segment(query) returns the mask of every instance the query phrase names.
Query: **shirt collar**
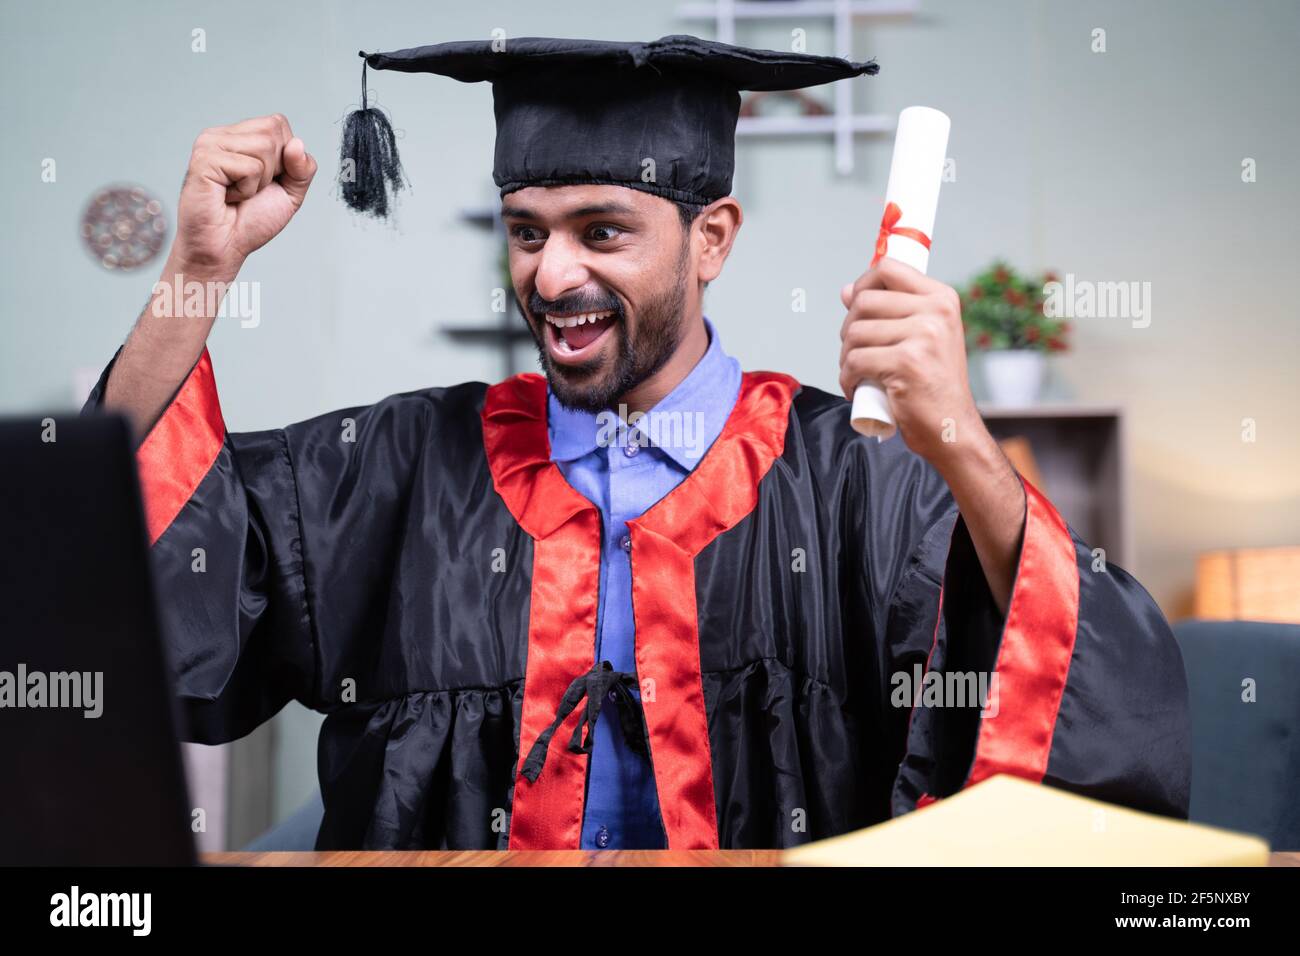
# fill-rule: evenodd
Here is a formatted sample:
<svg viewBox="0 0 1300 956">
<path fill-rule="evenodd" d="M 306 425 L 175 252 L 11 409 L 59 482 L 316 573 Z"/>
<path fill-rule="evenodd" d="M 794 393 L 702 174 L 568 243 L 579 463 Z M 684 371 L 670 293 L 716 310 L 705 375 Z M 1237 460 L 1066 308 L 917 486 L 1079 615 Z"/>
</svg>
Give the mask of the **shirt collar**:
<svg viewBox="0 0 1300 956">
<path fill-rule="evenodd" d="M 646 415 L 634 420 L 640 444 L 657 447 L 688 472 L 692 471 L 721 432 L 738 396 L 741 380 L 739 363 L 723 351 L 718 334 L 706 316 L 704 320 L 709 341 L 705 354 L 687 376 Z M 548 388 L 548 429 L 552 461 L 571 461 L 591 453 L 609 441 L 612 412 L 593 413 L 564 407 Z"/>
</svg>

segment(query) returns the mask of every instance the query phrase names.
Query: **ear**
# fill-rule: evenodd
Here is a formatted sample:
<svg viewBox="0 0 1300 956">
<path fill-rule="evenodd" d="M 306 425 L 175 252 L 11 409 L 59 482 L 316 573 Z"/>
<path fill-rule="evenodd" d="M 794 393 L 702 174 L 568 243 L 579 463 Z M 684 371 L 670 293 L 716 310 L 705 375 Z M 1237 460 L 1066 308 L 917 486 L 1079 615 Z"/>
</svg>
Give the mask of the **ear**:
<svg viewBox="0 0 1300 956">
<path fill-rule="evenodd" d="M 720 274 L 743 220 L 743 209 L 733 196 L 724 196 L 707 205 L 692 224 L 693 242 L 699 250 L 698 277 L 701 282 L 710 282 Z"/>
</svg>

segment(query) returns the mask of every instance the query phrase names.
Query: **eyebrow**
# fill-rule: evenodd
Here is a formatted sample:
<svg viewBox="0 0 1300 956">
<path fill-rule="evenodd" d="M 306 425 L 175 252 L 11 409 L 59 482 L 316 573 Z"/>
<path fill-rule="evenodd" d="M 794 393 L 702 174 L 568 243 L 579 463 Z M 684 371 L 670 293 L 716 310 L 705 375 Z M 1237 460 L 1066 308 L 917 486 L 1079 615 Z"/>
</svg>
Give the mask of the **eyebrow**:
<svg viewBox="0 0 1300 956">
<path fill-rule="evenodd" d="M 595 215 L 636 215 L 637 211 L 633 207 L 617 202 L 607 202 L 583 206 L 565 213 L 562 218 L 569 220 L 577 219 Z M 541 218 L 533 211 L 525 207 L 506 205 L 501 210 L 502 218 L 537 220 Z"/>
</svg>

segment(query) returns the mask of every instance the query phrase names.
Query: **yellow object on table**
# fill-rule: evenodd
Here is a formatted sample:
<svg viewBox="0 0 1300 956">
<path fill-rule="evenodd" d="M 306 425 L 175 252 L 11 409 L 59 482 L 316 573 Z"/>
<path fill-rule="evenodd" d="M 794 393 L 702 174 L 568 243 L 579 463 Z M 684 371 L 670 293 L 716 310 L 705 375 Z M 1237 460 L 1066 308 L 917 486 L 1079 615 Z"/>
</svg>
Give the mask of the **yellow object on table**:
<svg viewBox="0 0 1300 956">
<path fill-rule="evenodd" d="M 1269 848 L 1264 839 L 1132 810 L 1001 774 L 916 811 L 872 827 L 783 852 L 780 865 L 875 866 L 1267 866 Z"/>
</svg>

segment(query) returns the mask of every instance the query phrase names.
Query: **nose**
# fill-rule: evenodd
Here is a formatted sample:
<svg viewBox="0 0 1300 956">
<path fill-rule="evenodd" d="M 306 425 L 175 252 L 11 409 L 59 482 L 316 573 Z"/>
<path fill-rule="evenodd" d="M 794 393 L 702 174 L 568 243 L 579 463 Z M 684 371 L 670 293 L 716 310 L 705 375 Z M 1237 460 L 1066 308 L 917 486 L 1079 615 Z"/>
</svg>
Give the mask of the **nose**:
<svg viewBox="0 0 1300 956">
<path fill-rule="evenodd" d="M 562 235 L 551 234 L 543 246 L 534 279 L 537 294 L 548 301 L 554 301 L 584 286 L 591 276 L 583 260 L 582 249 Z"/>
</svg>

